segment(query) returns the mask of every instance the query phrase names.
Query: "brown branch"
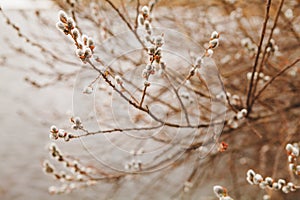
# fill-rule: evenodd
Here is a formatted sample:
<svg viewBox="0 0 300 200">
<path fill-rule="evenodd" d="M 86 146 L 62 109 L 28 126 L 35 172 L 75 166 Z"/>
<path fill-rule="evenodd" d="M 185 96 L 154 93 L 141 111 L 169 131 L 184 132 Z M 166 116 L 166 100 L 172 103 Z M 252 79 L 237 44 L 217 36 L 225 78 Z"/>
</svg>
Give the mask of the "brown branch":
<svg viewBox="0 0 300 200">
<path fill-rule="evenodd" d="M 111 88 L 115 91 L 125 100 L 131 105 L 137 109 L 146 113 L 154 120 L 163 124 L 166 126 L 177 128 L 205 128 L 210 126 L 212 124 L 207 124 L 189 125 L 182 125 L 164 121 L 155 116 L 149 109 L 146 105 L 146 107 L 142 107 L 132 101 L 125 95 L 119 90 L 115 87 L 115 86 L 100 69 L 99 69 L 88 59 L 85 61 L 94 69 L 101 74 L 102 78 L 104 79 L 106 83 L 108 83 Z M 218 122 L 214 124 L 222 124 L 222 122 Z"/>
<path fill-rule="evenodd" d="M 250 114 L 251 110 L 251 100 L 253 85 L 254 78 L 254 74 L 255 74 L 259 59 L 259 57 L 261 50 L 265 34 L 268 20 L 269 19 L 269 15 L 271 0 L 268 0 L 266 4 L 266 9 L 265 18 L 262 29 L 261 34 L 260 41 L 258 47 L 256 56 L 251 77 L 250 84 L 249 82 L 249 87 L 247 97 L 247 116 Z"/>
<path fill-rule="evenodd" d="M 131 25 L 125 17 L 115 5 L 109 0 L 105 0 L 118 14 L 122 20 L 123 21 L 125 22 L 127 26 L 130 30 L 135 36 L 144 49 L 145 50 L 147 51 L 147 48 L 138 35 L 136 31 Z"/>
<path fill-rule="evenodd" d="M 285 0 L 281 0 L 280 4 L 277 10 L 276 16 L 272 27 L 271 30 L 268 40 L 264 49 L 263 54 L 262 56 L 260 65 L 258 70 L 258 74 L 261 72 L 262 72 L 265 62 L 267 62 L 268 57 L 266 57 L 267 51 L 267 50 L 269 47 L 270 42 L 272 38 L 275 27 L 276 28 L 279 17 L 284 1 Z M 254 85 L 253 91 L 253 95 L 255 95 L 257 87 L 257 85 L 260 79 L 260 76 L 258 75 L 256 79 Z M 250 107 L 252 107 L 253 103 L 253 101 L 252 100 Z"/>
<path fill-rule="evenodd" d="M 137 29 L 138 25 L 138 20 L 139 12 L 140 4 L 140 0 L 137 0 L 136 11 L 135 25 L 135 29 Z"/>
<path fill-rule="evenodd" d="M 145 85 L 143 91 L 141 100 L 139 104 L 140 107 L 142 107 L 146 94 L 147 89 L 149 85 Z"/>
<path fill-rule="evenodd" d="M 172 88 L 180 104 L 182 109 L 184 112 L 187 124 L 190 125 L 190 122 L 188 113 L 185 106 L 184 105 L 178 93 L 178 91 L 172 83 L 168 76 L 168 75 L 164 70 L 164 76 L 167 80 Z"/>
<path fill-rule="evenodd" d="M 160 125 L 149 127 L 143 127 L 137 128 L 139 127 L 127 128 L 117 128 L 105 130 L 101 130 L 93 132 L 90 132 L 84 129 L 82 129 L 82 130 L 87 133 L 86 134 L 75 136 L 73 137 L 75 138 L 79 138 L 88 136 L 93 135 L 99 134 L 112 133 L 117 132 L 134 131 L 139 131 L 150 130 L 157 129 L 163 126 L 163 124 L 158 124 Z"/>
<path fill-rule="evenodd" d="M 273 77 L 264 85 L 253 99 L 253 101 L 252 105 L 254 104 L 255 100 L 257 100 L 266 88 L 271 84 L 272 84 L 273 81 L 280 76 L 286 71 L 295 65 L 300 61 L 300 58 L 297 59 L 292 63 L 289 65 L 285 67 Z"/>
<path fill-rule="evenodd" d="M 67 60 L 62 59 L 61 57 L 56 55 L 51 51 L 47 49 L 40 44 L 32 40 L 27 36 L 23 34 L 20 28 L 20 27 L 13 23 L 12 22 L 9 18 L 4 12 L 0 6 L 0 11 L 5 19 L 7 24 L 8 25 L 12 27 L 17 33 L 20 38 L 22 38 L 28 43 L 33 46 L 38 48 L 42 52 L 44 52 L 48 54 L 54 59 L 64 63 L 72 65 L 76 65 L 78 63 L 74 63 Z"/>
<path fill-rule="evenodd" d="M 292 22 L 286 17 L 284 13 L 280 12 L 282 13 L 280 13 L 282 18 L 285 20 L 285 24 L 286 23 L 288 28 L 289 28 L 296 39 L 298 43 L 297 46 L 297 48 L 300 43 L 300 36 L 297 31 L 296 31 Z"/>
</svg>

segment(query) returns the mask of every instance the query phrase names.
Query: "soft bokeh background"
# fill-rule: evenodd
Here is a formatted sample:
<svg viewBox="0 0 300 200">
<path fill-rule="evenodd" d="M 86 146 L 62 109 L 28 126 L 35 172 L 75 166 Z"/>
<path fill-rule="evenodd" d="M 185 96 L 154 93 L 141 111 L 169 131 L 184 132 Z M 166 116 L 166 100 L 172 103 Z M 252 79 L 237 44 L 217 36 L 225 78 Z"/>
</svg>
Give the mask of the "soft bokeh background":
<svg viewBox="0 0 300 200">
<path fill-rule="evenodd" d="M 84 77 L 91 78 L 91 74 L 77 73 L 72 74 L 71 64 L 56 61 L 52 58 L 43 55 L 39 49 L 25 43 L 11 27 L 7 26 L 2 15 L 0 21 L 0 125 L 1 129 L 0 150 L 0 199 L 10 200 L 25 199 L 151 199 L 159 198 L 172 199 L 171 195 L 181 189 L 183 181 L 191 170 L 193 163 L 187 162 L 181 171 L 173 173 L 178 175 L 164 181 L 159 181 L 161 173 L 141 179 L 128 178 L 123 183 L 124 187 L 116 193 L 114 187 L 109 184 L 105 183 L 82 190 L 77 190 L 70 194 L 59 196 L 52 196 L 48 194 L 48 186 L 58 184 L 52 178 L 44 175 L 41 166 L 43 160 L 48 157 L 47 146 L 50 141 L 48 135 L 49 128 L 54 122 L 58 127 L 69 128 L 70 124 L 68 120 L 74 111 L 73 103 L 73 90 L 78 82 L 78 77 L 86 84 Z M 230 130 L 225 132 L 225 140 L 230 142 L 229 154 L 213 155 L 213 157 L 198 175 L 199 181 L 190 196 L 178 195 L 184 199 L 217 199 L 212 192 L 212 186 L 218 184 L 224 184 L 233 196 L 239 199 L 248 199 L 261 198 L 264 192 L 256 187 L 251 187 L 245 181 L 245 173 L 248 168 L 256 167 L 269 175 L 273 174 L 290 178 L 287 169 L 286 158 L 283 148 L 287 138 L 299 139 L 299 106 L 289 112 L 279 111 L 285 124 L 277 123 L 283 121 L 276 118 L 266 122 L 253 122 L 255 131 L 273 133 L 260 141 L 248 126 L 244 129 L 235 131 Z M 243 77 L 249 70 L 253 59 L 244 55 L 240 40 L 246 37 L 237 24 L 238 9 L 232 11 L 230 6 L 225 7 L 223 1 L 169 1 L 161 1 L 155 15 L 155 24 L 173 28 L 190 36 L 202 47 L 213 30 L 218 30 L 221 34 L 221 45 L 214 56 L 228 87 L 232 93 L 241 94 L 245 93 L 246 87 L 237 87 L 245 84 L 245 78 L 235 79 L 230 77 Z M 9 0 L 1 0 L 0 5 L 11 20 L 21 27 L 22 32 L 74 63 L 75 68 L 81 68 L 80 62 L 75 59 L 73 46 L 69 40 L 56 30 L 57 12 L 60 8 L 51 1 Z M 264 8 L 262 1 L 238 1 L 236 6 L 242 8 L 245 16 L 241 22 L 255 41 L 258 41 Z M 285 20 L 280 21 L 281 30 L 275 36 L 281 48 L 289 50 L 288 55 L 276 58 L 273 66 L 284 66 L 299 55 L 299 42 L 290 29 L 290 24 Z M 278 110 L 288 104 L 296 105 L 299 100 L 299 76 L 293 76 L 299 67 L 292 71 L 291 76 L 285 77 L 270 93 L 270 98 L 275 92 L 282 91 L 287 95 L 279 97 L 279 101 L 266 101 L 278 106 Z M 61 149 L 76 157 L 80 157 L 88 163 L 92 163 L 96 160 L 89 155 L 81 141 L 75 140 L 69 143 L 57 142 Z M 295 33 L 300 33 L 299 18 L 299 1 L 287 1 L 284 11 L 293 5 L 295 18 L 292 22 Z M 36 69 L 42 69 L 51 74 L 51 70 L 47 71 L 53 63 L 57 69 L 70 74 L 57 81 L 55 76 L 41 75 Z M 116 23 L 118 16 L 110 13 L 109 24 L 117 31 L 127 27 Z M 26 77 L 41 84 L 53 83 L 49 87 L 37 88 L 25 81 Z M 275 199 L 297 199 L 300 192 L 287 196 L 275 192 Z M 233 134 L 245 133 L 231 139 L 226 138 L 228 132 Z M 99 34 L 98 30 L 87 29 L 92 36 Z M 295 80 L 286 84 L 295 89 L 292 92 L 285 87 L 287 80 Z M 276 10 L 273 6 L 270 12 L 273 16 Z M 275 67 L 267 73 L 277 72 Z M 35 10 L 39 10 L 40 18 L 36 15 Z M 105 155 L 111 156 L 110 148 Z M 91 104 L 84 104 L 81 108 L 85 108 Z M 86 112 L 76 107 L 80 113 Z M 278 5 L 279 1 L 275 1 L 274 5 Z M 167 176 L 169 171 L 163 171 Z M 80 24 L 87 27 L 91 25 Z M 108 101 L 106 108 L 110 106 Z M 177 183 L 176 179 L 182 181 Z M 80 89 L 85 85 L 80 85 Z"/>
</svg>

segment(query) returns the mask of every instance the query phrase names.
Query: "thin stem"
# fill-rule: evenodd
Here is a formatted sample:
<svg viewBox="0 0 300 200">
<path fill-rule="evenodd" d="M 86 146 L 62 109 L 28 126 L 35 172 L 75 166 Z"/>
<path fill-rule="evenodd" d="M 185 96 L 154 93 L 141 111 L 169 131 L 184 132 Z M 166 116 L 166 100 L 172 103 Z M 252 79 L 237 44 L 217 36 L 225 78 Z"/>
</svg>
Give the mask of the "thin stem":
<svg viewBox="0 0 300 200">
<path fill-rule="evenodd" d="M 160 125 L 149 127 L 143 127 L 137 128 L 139 127 L 125 128 L 117 128 L 105 130 L 101 130 L 93 132 L 90 132 L 86 130 L 82 130 L 85 132 L 86 132 L 86 133 L 82 135 L 74 136 L 74 138 L 79 138 L 88 136 L 93 135 L 99 134 L 112 133 L 117 132 L 134 131 L 139 131 L 150 130 L 157 129 L 163 126 L 163 124 L 158 124 Z"/>
<path fill-rule="evenodd" d="M 13 23 L 11 21 L 9 18 L 0 7 L 0 12 L 1 12 L 3 17 L 5 18 L 7 25 L 11 26 L 17 33 L 20 38 L 22 38 L 28 43 L 33 46 L 38 48 L 42 52 L 46 53 L 51 56 L 54 60 L 57 60 L 64 63 L 72 65 L 77 65 L 77 63 L 74 63 L 70 61 L 64 59 L 54 53 L 48 49 L 47 49 L 39 43 L 34 41 L 30 38 L 22 33 L 20 27 Z"/>
<path fill-rule="evenodd" d="M 286 26 L 287 24 L 287 28 L 289 28 L 291 32 L 294 36 L 298 43 L 299 46 L 300 43 L 300 37 L 298 33 L 300 33 L 296 31 L 292 22 L 286 17 L 284 13 L 281 12 L 281 16 L 285 21 Z"/>
<path fill-rule="evenodd" d="M 164 121 L 160 119 L 150 111 L 148 107 L 142 107 L 138 105 L 134 102 L 132 101 L 119 90 L 115 87 L 115 86 L 100 69 L 99 69 L 88 59 L 85 61 L 90 64 L 93 69 L 94 69 L 101 74 L 102 78 L 108 83 L 110 87 L 112 87 L 114 91 L 115 91 L 125 100 L 131 105 L 137 109 L 146 113 L 153 119 L 158 122 L 162 123 L 166 126 L 178 128 L 206 128 L 210 126 L 212 124 L 207 124 L 189 125 L 182 125 Z M 217 122 L 214 124 L 222 124 L 222 122 Z"/>
<path fill-rule="evenodd" d="M 267 50 L 268 48 L 272 38 L 275 27 L 276 28 L 279 17 L 284 1 L 285 0 L 281 0 L 280 4 L 277 10 L 276 16 L 272 27 L 271 30 L 268 40 L 264 49 L 263 54 L 262 56 L 260 65 L 258 71 L 258 75 L 256 79 L 254 84 L 253 95 L 256 93 L 257 85 L 259 81 L 260 78 L 259 73 L 262 72 L 264 65 L 268 58 L 268 55 L 266 58 Z M 253 105 L 253 101 L 252 100 L 250 107 Z"/>
<path fill-rule="evenodd" d="M 78 30 L 80 34 L 82 34 L 82 30 L 81 29 L 78 25 L 78 22 L 75 11 L 75 3 L 68 1 L 65 2 L 70 5 L 72 9 L 71 8 L 71 12 L 72 18 L 73 18 L 76 25 L 76 27 Z"/>
<path fill-rule="evenodd" d="M 193 66 L 193 67 L 189 73 L 186 77 L 179 85 L 176 89 L 177 92 L 181 87 L 181 86 L 185 84 L 187 80 L 188 81 L 192 76 L 194 76 L 196 69 L 200 66 L 194 65 Z M 203 59 L 205 56 L 205 52 L 201 57 L 200 59 Z M 207 49 L 204 51 L 207 52 Z"/>
<path fill-rule="evenodd" d="M 187 124 L 190 125 L 189 115 L 188 114 L 186 108 L 183 103 L 178 93 L 178 92 L 175 87 L 170 80 L 167 73 L 164 71 L 165 78 L 166 78 L 173 90 L 177 98 L 178 99 L 182 109 L 184 112 Z"/>
<path fill-rule="evenodd" d="M 289 65 L 285 67 L 273 77 L 264 85 L 253 99 L 253 101 L 252 105 L 254 104 L 255 100 L 257 100 L 266 88 L 271 84 L 272 84 L 273 81 L 280 76 L 286 71 L 295 65 L 300 61 L 300 58 L 297 59 L 292 63 Z"/>
<path fill-rule="evenodd" d="M 142 107 L 145 97 L 147 89 L 149 85 L 145 85 L 143 91 L 141 100 L 139 106 Z"/>
<path fill-rule="evenodd" d="M 122 90 L 124 90 L 137 104 L 138 102 L 138 100 L 125 88 L 122 84 L 121 86 Z"/>
<path fill-rule="evenodd" d="M 140 4 L 140 0 L 137 0 L 136 11 L 135 25 L 135 29 L 139 28 L 138 27 L 138 20 L 139 12 Z"/>
<path fill-rule="evenodd" d="M 138 35 L 136 31 L 131 25 L 125 17 L 115 5 L 109 0 L 104 0 L 108 3 L 109 3 L 112 8 L 117 12 L 120 17 L 126 24 L 131 31 L 135 36 L 139 42 L 143 47 L 146 51 L 147 49 L 147 48 Z"/>
<path fill-rule="evenodd" d="M 271 0 L 268 0 L 266 4 L 266 8 L 265 19 L 264 21 L 262 30 L 260 40 L 258 47 L 256 56 L 251 77 L 250 84 L 249 82 L 249 87 L 247 97 L 247 116 L 250 114 L 251 110 L 251 105 L 250 107 L 251 102 L 252 90 L 253 89 L 254 75 L 256 71 L 259 59 L 259 57 L 261 50 L 265 34 L 268 20 L 269 18 L 269 12 L 270 8 Z"/>
</svg>

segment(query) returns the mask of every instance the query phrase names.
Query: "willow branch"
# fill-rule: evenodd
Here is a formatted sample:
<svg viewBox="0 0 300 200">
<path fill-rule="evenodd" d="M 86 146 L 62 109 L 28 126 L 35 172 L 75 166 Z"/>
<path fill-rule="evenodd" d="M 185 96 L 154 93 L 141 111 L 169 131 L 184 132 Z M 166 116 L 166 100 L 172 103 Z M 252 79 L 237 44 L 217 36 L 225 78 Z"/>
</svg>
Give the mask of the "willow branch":
<svg viewBox="0 0 300 200">
<path fill-rule="evenodd" d="M 258 46 L 257 53 L 255 59 L 255 61 L 253 67 L 251 78 L 249 85 L 249 87 L 247 97 L 247 115 L 249 115 L 251 111 L 251 100 L 253 85 L 254 79 L 254 75 L 257 70 L 257 67 L 262 46 L 265 35 L 267 24 L 269 17 L 269 12 L 270 8 L 271 0 L 268 0 L 266 4 L 266 9 L 265 18 L 262 29 L 261 34 L 260 41 Z"/>
</svg>

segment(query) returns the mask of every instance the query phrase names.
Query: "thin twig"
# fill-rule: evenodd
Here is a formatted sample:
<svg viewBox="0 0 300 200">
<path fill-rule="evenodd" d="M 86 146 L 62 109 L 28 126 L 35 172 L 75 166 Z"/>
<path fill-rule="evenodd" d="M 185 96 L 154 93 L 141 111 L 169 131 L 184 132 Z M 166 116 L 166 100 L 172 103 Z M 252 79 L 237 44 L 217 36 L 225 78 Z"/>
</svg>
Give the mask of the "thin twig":
<svg viewBox="0 0 300 200">
<path fill-rule="evenodd" d="M 61 56 L 58 56 L 56 55 L 51 51 L 45 48 L 45 47 L 38 43 L 32 40 L 27 36 L 23 34 L 20 28 L 20 27 L 13 23 L 11 21 L 9 18 L 0 7 L 0 11 L 5 19 L 7 24 L 13 28 L 17 33 L 19 37 L 24 39 L 26 42 L 33 46 L 38 48 L 42 52 L 44 52 L 48 54 L 55 60 L 57 60 L 64 63 L 72 65 L 76 65 L 77 63 L 72 62 L 61 58 Z"/>
<path fill-rule="evenodd" d="M 254 104 L 255 100 L 257 100 L 266 88 L 271 84 L 272 84 L 273 81 L 280 76 L 286 71 L 295 65 L 300 61 L 300 58 L 297 59 L 292 63 L 289 65 L 285 67 L 273 77 L 264 85 L 253 99 L 253 101 L 252 105 Z"/>
<path fill-rule="evenodd" d="M 162 123 L 166 126 L 177 128 L 206 128 L 210 126 L 212 124 L 206 124 L 188 125 L 182 125 L 164 121 L 160 119 L 150 111 L 148 107 L 142 107 L 138 105 L 134 102 L 132 101 L 119 90 L 115 87 L 115 86 L 100 69 L 99 69 L 88 59 L 85 61 L 94 69 L 98 72 L 100 73 L 103 78 L 109 85 L 115 91 L 125 100 L 131 105 L 137 109 L 146 113 L 153 119 L 158 122 Z M 213 124 L 222 124 L 222 122 L 217 122 Z"/>
<path fill-rule="evenodd" d="M 163 124 L 160 124 L 156 126 L 146 127 L 140 127 L 124 128 L 117 128 L 105 130 L 101 130 L 93 132 L 89 132 L 89 131 L 83 129 L 84 133 L 85 131 L 86 133 L 82 135 L 74 136 L 74 138 L 79 138 L 88 136 L 92 135 L 101 134 L 111 133 L 118 132 L 135 131 L 141 131 L 157 129 L 163 126 Z"/>
<path fill-rule="evenodd" d="M 251 77 L 250 84 L 249 82 L 249 87 L 247 97 L 247 116 L 250 114 L 251 110 L 251 100 L 253 85 L 254 77 L 257 67 L 262 46 L 266 30 L 267 24 L 269 17 L 269 12 L 270 8 L 271 0 L 268 0 L 266 4 L 266 9 L 265 18 L 262 29 L 260 40 L 258 47 L 256 56 Z"/>
<path fill-rule="evenodd" d="M 139 12 L 140 4 L 140 0 L 137 0 L 136 11 L 135 25 L 135 29 L 137 29 L 138 25 L 138 20 Z"/>
<path fill-rule="evenodd" d="M 284 1 L 285 0 L 281 0 L 280 4 L 277 10 L 276 16 L 272 27 L 271 30 L 269 37 L 263 52 L 260 65 L 258 70 L 258 74 L 260 74 L 260 72 L 262 72 L 264 65 L 267 62 L 268 56 L 266 58 L 267 50 L 269 47 L 270 42 L 273 36 L 274 29 L 276 28 L 279 17 Z M 253 89 L 253 95 L 255 95 L 257 87 L 257 85 L 260 79 L 260 76 L 258 75 L 255 81 Z M 253 105 L 253 101 L 252 100 L 250 107 Z"/>
<path fill-rule="evenodd" d="M 282 12 L 280 13 L 282 18 L 284 19 L 287 26 L 287 29 L 288 27 L 291 31 L 291 32 L 294 36 L 298 42 L 297 46 L 298 45 L 300 44 L 300 37 L 299 32 L 295 30 L 293 23 L 287 18 L 283 12 Z"/>
<path fill-rule="evenodd" d="M 188 125 L 190 125 L 189 115 L 188 114 L 186 108 L 183 103 L 178 93 L 178 92 L 175 87 L 172 83 L 168 76 L 168 75 L 164 70 L 164 76 L 167 80 L 172 88 L 181 106 L 181 107 L 184 112 L 185 118 Z"/>
<path fill-rule="evenodd" d="M 135 36 L 144 49 L 145 50 L 147 51 L 147 48 L 138 35 L 136 31 L 128 21 L 125 17 L 115 5 L 109 0 L 104 0 L 108 3 L 109 3 L 112 8 L 117 12 L 120 17 L 126 24 L 130 30 Z"/>
<path fill-rule="evenodd" d="M 139 104 L 140 107 L 142 107 L 146 94 L 147 89 L 149 85 L 145 85 L 143 91 L 141 100 Z"/>
</svg>

